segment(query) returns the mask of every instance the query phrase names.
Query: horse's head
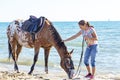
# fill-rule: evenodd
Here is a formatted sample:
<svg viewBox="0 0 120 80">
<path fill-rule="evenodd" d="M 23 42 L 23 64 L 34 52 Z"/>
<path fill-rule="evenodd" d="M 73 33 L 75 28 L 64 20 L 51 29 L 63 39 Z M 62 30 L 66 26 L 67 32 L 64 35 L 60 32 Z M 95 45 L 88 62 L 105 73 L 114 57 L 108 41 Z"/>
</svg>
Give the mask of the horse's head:
<svg viewBox="0 0 120 80">
<path fill-rule="evenodd" d="M 74 72 L 74 66 L 73 62 L 71 58 L 71 53 L 72 55 L 73 49 L 71 52 L 67 53 L 63 59 L 61 61 L 61 67 L 65 70 L 68 75 L 69 78 L 72 79 Z"/>
</svg>

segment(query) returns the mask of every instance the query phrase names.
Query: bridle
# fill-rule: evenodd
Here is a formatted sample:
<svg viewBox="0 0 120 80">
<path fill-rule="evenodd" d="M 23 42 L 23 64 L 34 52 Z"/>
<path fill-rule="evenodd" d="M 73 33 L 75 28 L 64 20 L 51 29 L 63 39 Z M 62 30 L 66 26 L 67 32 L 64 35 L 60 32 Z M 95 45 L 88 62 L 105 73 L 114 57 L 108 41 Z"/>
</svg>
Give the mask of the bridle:
<svg viewBox="0 0 120 80">
<path fill-rule="evenodd" d="M 68 72 L 72 69 L 74 69 L 74 65 L 73 62 L 70 57 L 67 57 L 63 59 L 65 68 L 67 69 L 67 73 Z M 67 61 L 65 60 L 68 59 Z M 69 59 L 69 63 L 68 61 Z"/>
</svg>

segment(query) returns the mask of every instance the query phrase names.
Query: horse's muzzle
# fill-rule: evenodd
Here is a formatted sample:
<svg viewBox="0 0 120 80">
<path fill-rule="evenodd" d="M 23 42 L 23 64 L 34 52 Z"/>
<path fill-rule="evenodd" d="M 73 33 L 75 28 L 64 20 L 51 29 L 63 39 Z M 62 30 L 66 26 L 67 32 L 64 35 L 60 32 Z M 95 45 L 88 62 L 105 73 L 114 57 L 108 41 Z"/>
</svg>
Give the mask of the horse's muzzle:
<svg viewBox="0 0 120 80">
<path fill-rule="evenodd" d="M 74 75 L 74 69 L 70 69 L 68 73 L 69 80 L 70 79 L 72 79 Z"/>
</svg>

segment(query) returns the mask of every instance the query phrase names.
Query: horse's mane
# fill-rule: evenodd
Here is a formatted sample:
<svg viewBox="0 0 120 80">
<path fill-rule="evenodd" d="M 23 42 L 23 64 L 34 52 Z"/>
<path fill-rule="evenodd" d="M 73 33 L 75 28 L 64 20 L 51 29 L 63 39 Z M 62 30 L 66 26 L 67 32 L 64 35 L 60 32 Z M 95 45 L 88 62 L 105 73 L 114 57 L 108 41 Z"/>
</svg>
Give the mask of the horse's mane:
<svg viewBox="0 0 120 80">
<path fill-rule="evenodd" d="M 53 25 L 52 22 L 51 22 L 48 20 L 50 24 L 51 27 L 50 30 L 52 33 L 52 37 L 53 35 L 54 40 L 58 46 L 60 48 L 64 48 L 64 50 L 68 50 L 67 49 L 64 43 L 65 42 L 63 42 L 61 37 Z"/>
</svg>

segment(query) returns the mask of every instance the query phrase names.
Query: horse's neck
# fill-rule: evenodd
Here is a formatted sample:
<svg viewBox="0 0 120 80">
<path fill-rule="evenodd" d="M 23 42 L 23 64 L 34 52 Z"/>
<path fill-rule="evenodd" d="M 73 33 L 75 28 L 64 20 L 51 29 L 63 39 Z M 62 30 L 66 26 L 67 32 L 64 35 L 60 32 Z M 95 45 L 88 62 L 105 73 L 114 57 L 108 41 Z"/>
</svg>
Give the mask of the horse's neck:
<svg viewBox="0 0 120 80">
<path fill-rule="evenodd" d="M 58 44 L 57 44 L 54 46 L 59 54 L 61 59 L 62 59 L 66 56 L 64 55 L 67 54 L 67 50 L 65 46 L 66 45 L 64 45 L 60 47 L 59 48 Z"/>
<path fill-rule="evenodd" d="M 59 34 L 55 28 L 52 24 L 49 24 L 49 28 L 48 26 L 49 30 L 50 37 L 49 35 L 48 37 L 53 45 L 57 50 L 57 51 L 59 54 L 61 59 L 64 58 L 67 53 L 67 49 L 64 43 L 63 41 L 62 43 L 62 40 Z M 47 24 L 47 23 L 46 22 L 46 24 Z"/>
</svg>

